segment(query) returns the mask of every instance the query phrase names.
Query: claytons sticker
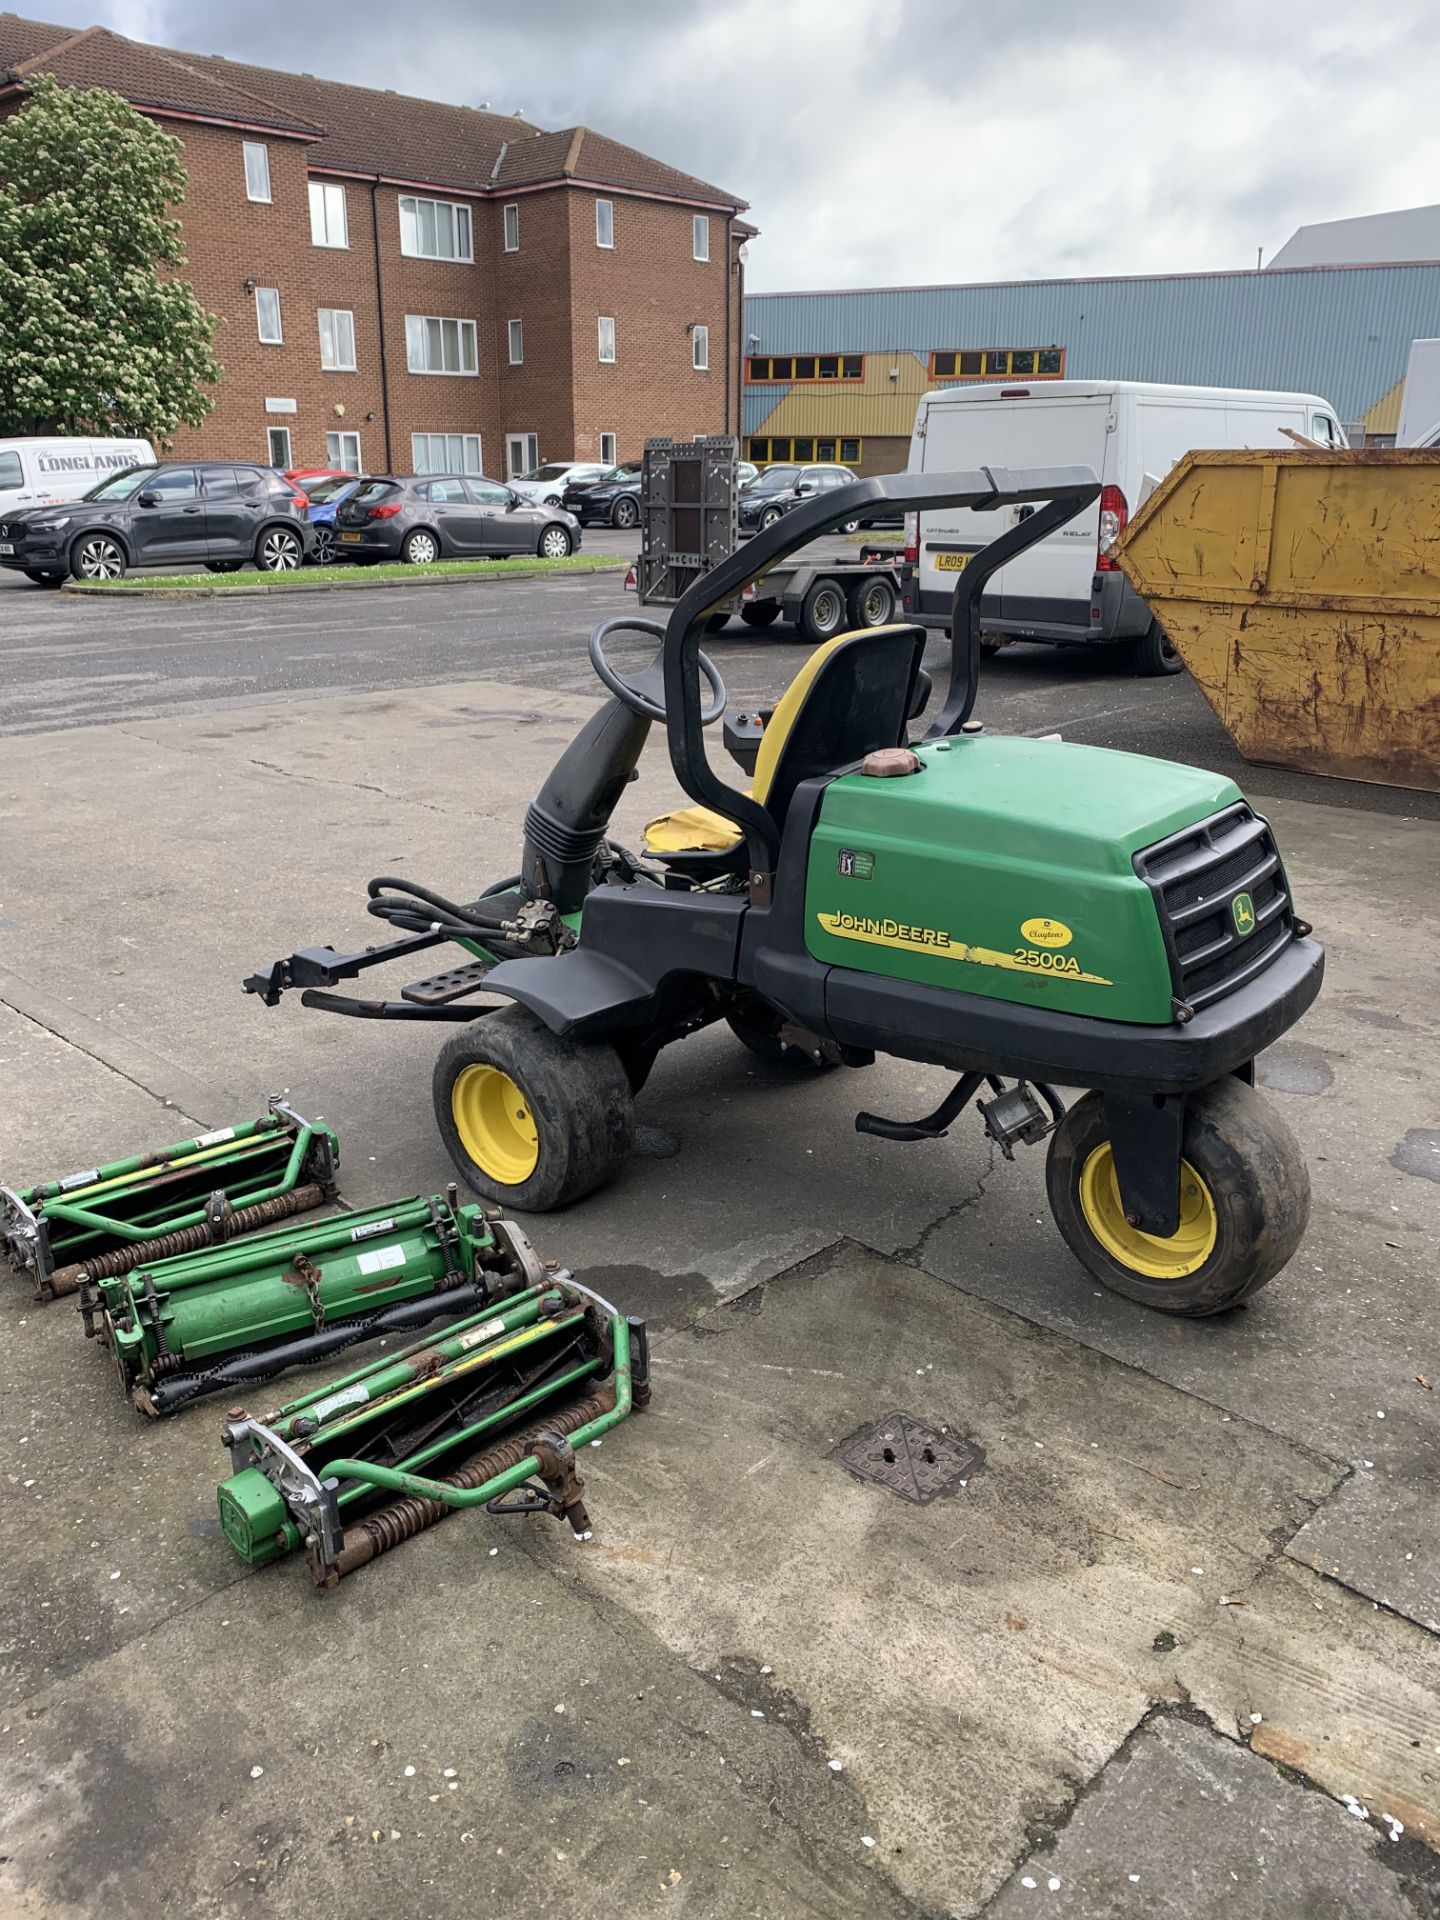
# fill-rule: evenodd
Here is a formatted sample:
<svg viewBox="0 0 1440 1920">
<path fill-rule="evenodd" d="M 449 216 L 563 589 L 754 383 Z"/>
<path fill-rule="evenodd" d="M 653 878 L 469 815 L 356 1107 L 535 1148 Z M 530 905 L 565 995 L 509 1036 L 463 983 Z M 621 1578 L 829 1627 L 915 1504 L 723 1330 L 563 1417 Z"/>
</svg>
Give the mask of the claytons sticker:
<svg viewBox="0 0 1440 1920">
<path fill-rule="evenodd" d="M 835 937 L 905 952 L 926 953 L 956 961 L 1108 987 L 1115 984 L 1107 978 L 1083 971 L 1076 957 L 1057 950 L 1018 947 L 1009 953 L 969 944 L 947 930 L 839 911 L 816 914 L 821 929 Z M 1058 930 L 1062 923 L 1050 922 Z M 1067 940 L 1071 937 L 1068 929 L 1064 929 Z"/>
<path fill-rule="evenodd" d="M 1033 946 L 1055 949 L 1069 946 L 1073 937 L 1072 931 L 1064 922 L 1046 917 L 1029 918 L 1021 924 L 1020 933 L 1023 941 Z"/>
</svg>

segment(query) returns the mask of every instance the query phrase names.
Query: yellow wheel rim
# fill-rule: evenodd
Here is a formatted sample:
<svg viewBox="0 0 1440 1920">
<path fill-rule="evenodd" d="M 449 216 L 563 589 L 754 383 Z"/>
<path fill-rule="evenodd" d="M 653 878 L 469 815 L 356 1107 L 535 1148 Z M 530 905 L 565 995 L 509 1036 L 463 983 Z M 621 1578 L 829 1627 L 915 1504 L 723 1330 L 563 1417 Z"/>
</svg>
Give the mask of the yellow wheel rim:
<svg viewBox="0 0 1440 1920">
<path fill-rule="evenodd" d="M 1106 1142 L 1089 1153 L 1080 1175 L 1079 1196 L 1082 1215 L 1095 1240 L 1115 1261 L 1134 1273 L 1156 1280 L 1178 1280 L 1196 1272 L 1208 1260 L 1217 1240 L 1217 1215 L 1211 1190 L 1187 1160 L 1181 1160 L 1180 1218 L 1176 1233 L 1168 1237 L 1154 1236 L 1132 1225 L 1125 1216 L 1110 1143 Z"/>
<path fill-rule="evenodd" d="M 540 1155 L 537 1128 L 523 1093 L 510 1077 L 493 1065 L 473 1063 L 463 1068 L 451 1088 L 452 1113 L 461 1144 L 473 1162 L 498 1185 L 520 1186 L 534 1173 Z"/>
</svg>

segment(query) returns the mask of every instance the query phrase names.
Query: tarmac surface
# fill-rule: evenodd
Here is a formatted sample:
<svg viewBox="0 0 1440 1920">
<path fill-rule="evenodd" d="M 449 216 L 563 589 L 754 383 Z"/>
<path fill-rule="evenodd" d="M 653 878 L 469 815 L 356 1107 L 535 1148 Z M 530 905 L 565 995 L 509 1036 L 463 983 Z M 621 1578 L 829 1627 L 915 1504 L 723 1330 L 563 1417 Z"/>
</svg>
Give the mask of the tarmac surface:
<svg viewBox="0 0 1440 1920">
<path fill-rule="evenodd" d="M 854 1133 L 854 1111 L 923 1112 L 946 1078 L 898 1061 L 818 1078 L 764 1066 L 713 1029 L 664 1054 L 637 1105 L 642 1145 L 607 1191 L 527 1226 L 541 1249 L 652 1326 L 655 1399 L 582 1462 L 597 1538 L 579 1547 L 551 1523 L 459 1515 L 322 1595 L 296 1561 L 248 1574 L 217 1530 L 220 1402 L 146 1425 L 69 1309 L 0 1289 L 0 1917 L 509 1916 L 884 1916 L 1433 1920 L 1440 1911 L 1440 1408 L 1440 1104 L 1436 807 L 1419 795 L 1240 769 L 1275 825 L 1300 905 L 1328 949 L 1327 987 L 1306 1020 L 1260 1061 L 1260 1081 L 1302 1139 L 1314 1184 L 1310 1230 L 1291 1266 L 1245 1309 L 1206 1323 L 1165 1320 L 1094 1288 L 1049 1222 L 1040 1151 L 1004 1163 L 968 1119 L 948 1139 L 903 1147 Z M 258 1113 L 276 1091 L 338 1127 L 345 1195 L 357 1207 L 442 1189 L 451 1173 L 429 1109 L 435 1035 L 244 999 L 240 976 L 299 945 L 368 940 L 364 880 L 394 870 L 460 893 L 513 869 L 525 803 L 598 696 L 583 653 L 590 624 L 629 602 L 610 580 L 483 587 L 163 607 L 0 589 L 0 1075 L 0 1180 L 16 1185 Z M 988 725 L 1237 767 L 1194 688 L 1025 648 L 988 666 L 978 712 Z M 903 1412 L 964 1444 L 970 1467 L 947 1495 L 921 1507 L 855 1478 L 832 1456 L 862 1426 Z M 774 695 L 804 648 L 737 628 L 712 642 L 737 702 Z M 623 840 L 676 796 L 656 739 L 615 823 Z M 256 1411 L 299 1391 L 296 1374 L 259 1391 Z"/>
</svg>

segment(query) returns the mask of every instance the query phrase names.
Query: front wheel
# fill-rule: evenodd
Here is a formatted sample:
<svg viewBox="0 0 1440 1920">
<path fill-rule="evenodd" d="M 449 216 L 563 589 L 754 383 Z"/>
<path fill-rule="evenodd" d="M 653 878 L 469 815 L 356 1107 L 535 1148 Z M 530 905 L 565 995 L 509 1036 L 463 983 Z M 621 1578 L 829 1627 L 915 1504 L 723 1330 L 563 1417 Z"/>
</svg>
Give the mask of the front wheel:
<svg viewBox="0 0 1440 1920">
<path fill-rule="evenodd" d="M 303 545 L 299 535 L 287 528 L 273 527 L 260 537 L 256 554 L 256 564 L 261 571 L 278 573 L 297 569 L 303 560 Z"/>
<path fill-rule="evenodd" d="M 1136 674 L 1143 677 L 1158 677 L 1178 674 L 1183 671 L 1184 663 L 1178 650 L 1158 622 L 1152 621 L 1146 633 L 1131 643 L 1131 663 Z"/>
<path fill-rule="evenodd" d="M 309 562 L 316 566 L 325 566 L 333 563 L 335 555 L 335 536 L 333 528 L 327 524 L 321 523 L 314 527 L 314 542 Z"/>
<path fill-rule="evenodd" d="M 846 598 L 843 589 L 833 580 L 823 579 L 813 584 L 802 603 L 801 630 L 813 641 L 819 643 L 834 637 L 843 629 L 846 613 Z"/>
<path fill-rule="evenodd" d="M 1251 1296 L 1285 1266 L 1297 1248 L 1308 1220 L 1310 1191 L 1305 1159 L 1289 1126 L 1260 1094 L 1237 1078 L 1227 1078 L 1192 1095 L 1187 1102 L 1182 1135 L 1180 1222 L 1169 1238 L 1149 1234 L 1127 1221 L 1118 1185 L 1102 1097 L 1092 1091 L 1069 1110 L 1052 1137 L 1047 1162 L 1047 1192 L 1052 1215 L 1068 1247 L 1097 1280 L 1134 1301 L 1170 1313 L 1194 1318 L 1220 1312 Z"/>
<path fill-rule="evenodd" d="M 764 509 L 760 517 L 759 526 L 761 531 L 767 530 L 775 525 L 782 516 L 781 511 L 778 507 L 771 506 Z"/>
<path fill-rule="evenodd" d="M 781 607 L 777 601 L 762 601 L 741 607 L 741 621 L 751 628 L 764 629 L 772 625 L 780 617 Z"/>
<path fill-rule="evenodd" d="M 546 527 L 539 539 L 538 556 L 549 559 L 561 559 L 570 555 L 573 545 L 571 535 L 565 527 L 557 525 Z"/>
<path fill-rule="evenodd" d="M 236 560 L 206 562 L 206 570 L 214 574 L 230 574 L 240 570 L 243 562 Z"/>
<path fill-rule="evenodd" d="M 632 1082 L 616 1048 L 602 1042 L 561 1040 L 527 1009 L 512 1005 L 462 1028 L 441 1050 L 433 1076 L 434 1109 L 441 1135 L 460 1175 L 471 1189 L 504 1207 L 539 1213 L 565 1206 L 613 1178 L 634 1143 Z"/>
<path fill-rule="evenodd" d="M 65 575 L 63 573 L 33 569 L 23 569 L 26 578 L 35 584 L 46 587 L 57 588 L 63 585 Z"/>
<path fill-rule="evenodd" d="M 106 581 L 122 578 L 126 570 L 126 555 L 117 541 L 107 535 L 95 533 L 83 536 L 75 545 L 71 554 L 71 574 L 81 581 Z"/>
<path fill-rule="evenodd" d="M 614 504 L 611 515 L 612 524 L 618 529 L 627 530 L 634 528 L 639 521 L 639 508 L 637 503 L 629 497 L 621 496 Z"/>
</svg>

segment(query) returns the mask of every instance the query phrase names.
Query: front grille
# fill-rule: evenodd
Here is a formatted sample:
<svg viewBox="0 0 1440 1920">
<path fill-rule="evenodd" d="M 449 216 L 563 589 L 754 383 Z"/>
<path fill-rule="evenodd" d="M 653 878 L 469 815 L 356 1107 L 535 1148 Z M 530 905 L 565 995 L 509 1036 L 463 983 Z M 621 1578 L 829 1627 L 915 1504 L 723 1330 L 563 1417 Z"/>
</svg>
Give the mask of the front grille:
<svg viewBox="0 0 1440 1920">
<path fill-rule="evenodd" d="M 1241 802 L 1134 855 L 1135 870 L 1152 890 L 1170 963 L 1175 999 L 1197 1011 L 1257 976 L 1295 938 L 1295 921 L 1284 870 L 1267 824 Z M 1239 896 L 1249 895 L 1249 926 L 1243 905 L 1234 906 Z"/>
</svg>

